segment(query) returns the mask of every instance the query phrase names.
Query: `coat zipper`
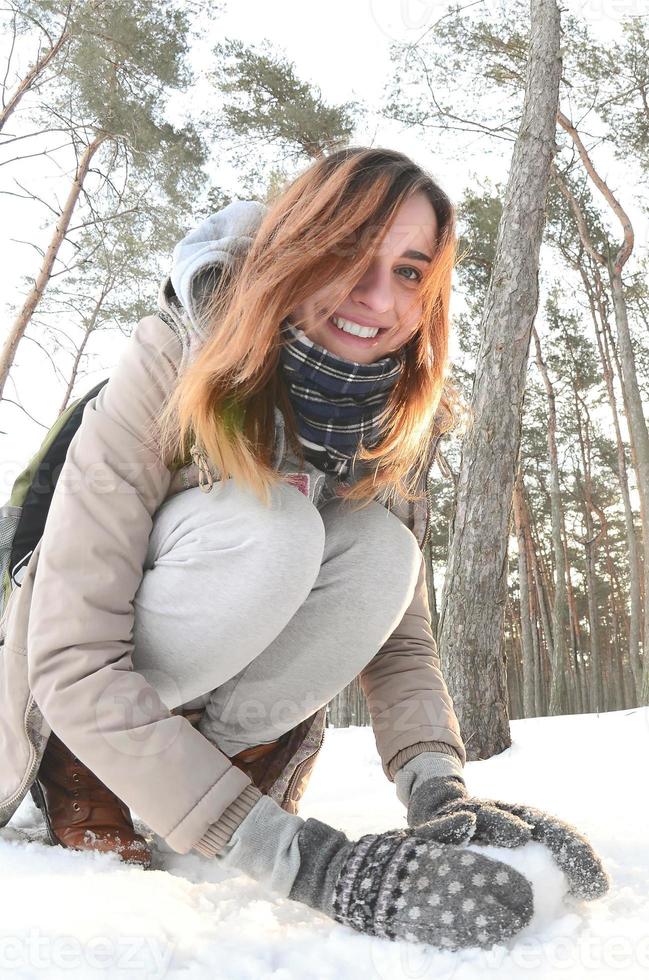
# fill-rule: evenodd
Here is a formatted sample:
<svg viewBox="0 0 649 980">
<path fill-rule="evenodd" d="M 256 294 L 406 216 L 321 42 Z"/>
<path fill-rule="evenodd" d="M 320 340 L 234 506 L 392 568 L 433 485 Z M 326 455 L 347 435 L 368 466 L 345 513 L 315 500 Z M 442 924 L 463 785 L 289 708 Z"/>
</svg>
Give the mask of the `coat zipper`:
<svg viewBox="0 0 649 980">
<path fill-rule="evenodd" d="M 320 751 L 323 743 L 326 729 L 326 716 L 319 743 L 312 753 L 300 762 L 296 767 L 288 782 L 283 798 L 284 801 L 288 801 L 295 782 L 306 764 L 308 762 Z"/>
<path fill-rule="evenodd" d="M 30 760 L 28 768 L 19 788 L 9 799 L 3 801 L 0 805 L 4 808 L 13 806 L 16 802 L 19 804 L 33 782 L 38 770 L 40 764 L 34 743 L 30 739 L 26 721 L 29 714 L 34 703 L 34 696 L 30 695 L 24 715 L 23 720 L 23 730 L 30 748 Z"/>
<path fill-rule="evenodd" d="M 199 488 L 204 492 L 210 492 L 213 486 L 214 480 L 211 471 L 207 455 L 203 449 L 195 442 L 190 449 L 190 454 L 198 470 L 199 476 Z"/>
</svg>

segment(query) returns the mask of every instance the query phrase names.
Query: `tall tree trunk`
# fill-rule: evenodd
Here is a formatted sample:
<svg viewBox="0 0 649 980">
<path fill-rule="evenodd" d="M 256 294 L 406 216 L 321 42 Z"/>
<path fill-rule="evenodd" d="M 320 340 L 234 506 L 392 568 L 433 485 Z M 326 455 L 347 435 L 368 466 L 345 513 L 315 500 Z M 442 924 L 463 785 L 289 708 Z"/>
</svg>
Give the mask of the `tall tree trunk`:
<svg viewBox="0 0 649 980">
<path fill-rule="evenodd" d="M 554 598 L 552 610 L 552 648 L 553 652 L 549 702 L 549 715 L 556 715 L 564 712 L 567 693 L 566 680 L 566 649 L 565 626 L 567 610 L 564 551 L 562 536 L 562 510 L 556 435 L 556 403 L 554 389 L 542 356 L 541 346 L 537 331 L 533 327 L 533 336 L 536 348 L 536 362 L 544 382 L 548 404 L 548 456 L 550 468 L 551 488 L 552 539 L 554 552 L 555 579 L 554 584 Z"/>
<path fill-rule="evenodd" d="M 540 717 L 546 714 L 546 687 L 541 638 L 541 630 L 542 617 L 537 586 L 538 570 L 538 563 L 529 507 L 528 507 L 524 482 L 520 483 L 520 501 L 522 525 L 526 541 L 527 553 L 527 562 L 530 604 L 530 620 L 532 627 L 532 640 L 534 652 L 534 684 L 535 716 Z"/>
<path fill-rule="evenodd" d="M 610 261 L 609 266 L 623 376 L 630 412 L 628 424 L 633 426 L 636 443 L 637 478 L 643 531 L 644 563 L 644 593 L 645 599 L 643 649 L 643 672 L 640 696 L 641 704 L 649 704 L 649 432 L 645 418 L 635 365 L 635 359 L 631 342 L 621 271 L 616 262 Z"/>
<path fill-rule="evenodd" d="M 530 545 L 531 567 L 533 572 L 534 590 L 537 605 L 540 642 L 539 646 L 541 673 L 540 677 L 543 708 L 541 715 L 547 715 L 549 706 L 549 696 L 554 653 L 551 614 L 551 598 L 552 592 L 551 577 L 548 571 L 548 562 L 542 548 L 545 533 L 539 531 L 534 520 L 533 512 L 526 500 L 526 504 L 530 534 Z"/>
<path fill-rule="evenodd" d="M 624 679 L 625 667 L 622 648 L 623 630 L 620 622 L 618 596 L 619 590 L 614 564 L 610 549 L 610 540 L 607 526 L 603 538 L 605 551 L 610 597 L 608 604 L 609 622 L 609 654 L 610 674 L 615 693 L 615 705 L 611 704 L 610 699 L 607 703 L 608 710 L 619 709 L 626 707 L 625 687 Z"/>
<path fill-rule="evenodd" d="M 573 211 L 583 245 L 595 261 L 608 270 L 615 315 L 625 396 L 628 407 L 627 419 L 635 447 L 637 476 L 643 531 L 644 559 L 644 591 L 645 599 L 643 641 L 643 672 L 640 703 L 649 704 L 649 593 L 649 429 L 645 418 L 628 320 L 627 308 L 622 273 L 634 247 L 634 233 L 630 218 L 594 166 L 578 132 L 563 113 L 558 112 L 558 121 L 571 138 L 589 176 L 609 205 L 622 227 L 623 241 L 615 256 L 600 254 L 591 241 L 586 222 L 577 202 L 565 184 L 559 184 Z"/>
<path fill-rule="evenodd" d="M 103 134 L 96 137 L 85 149 L 79 160 L 69 194 L 57 223 L 50 243 L 45 253 L 41 267 L 33 286 L 14 322 L 0 354 L 0 399 L 2 398 L 9 372 L 13 362 L 18 345 L 24 333 L 49 281 L 58 252 L 67 231 L 92 160 L 101 145 L 108 139 L 108 135 Z"/>
<path fill-rule="evenodd" d="M 569 559 L 567 543 L 568 539 L 565 524 L 565 510 L 562 510 L 562 536 L 564 543 L 564 559 L 565 563 L 571 642 L 572 660 L 575 678 L 576 711 L 581 713 L 586 711 L 585 688 L 585 682 L 583 666 L 584 661 L 579 623 L 579 618 L 572 579 L 571 564 Z"/>
<path fill-rule="evenodd" d="M 488 758 L 511 744 L 507 711 L 507 690 L 502 651 L 504 607 L 507 594 L 507 552 L 514 478 L 518 463 L 523 398 L 531 329 L 537 311 L 539 253 L 544 224 L 546 195 L 551 163 L 555 150 L 556 117 L 561 70 L 560 15 L 556 0 L 530 0 L 531 30 L 524 102 L 520 127 L 515 144 L 481 330 L 482 341 L 477 360 L 472 402 L 476 423 L 464 437 L 455 517 L 440 620 L 441 656 L 470 759 Z"/>
<path fill-rule="evenodd" d="M 368 706 L 358 677 L 356 677 L 340 692 L 330 701 L 327 710 L 328 724 L 334 727 L 365 726 L 370 725 L 370 718 Z"/>
<path fill-rule="evenodd" d="M 614 379 L 617 373 L 624 404 L 624 411 L 627 411 L 623 378 L 608 320 L 608 296 L 600 271 L 600 265 L 593 258 L 592 253 L 582 252 L 576 259 L 569 248 L 561 248 L 562 256 L 580 275 L 588 302 L 595 333 L 615 433 L 617 456 L 617 471 L 624 510 L 625 532 L 629 561 L 629 582 L 630 612 L 628 636 L 628 654 L 632 672 L 631 682 L 637 695 L 629 690 L 625 691 L 625 702 L 635 702 L 640 692 L 642 680 L 642 660 L 640 656 L 640 641 L 642 626 L 642 607 L 639 547 L 630 495 L 625 442 L 621 430 Z M 571 593 L 569 564 L 566 556 L 568 571 L 568 589 L 574 664 L 579 673 L 579 660 L 576 653 L 578 646 L 578 631 L 574 625 L 577 621 L 574 615 L 574 598 Z M 574 210 L 577 205 L 564 182 L 559 178 L 558 183 Z M 629 679 L 624 671 L 625 686 L 629 684 Z M 632 454 L 634 459 L 632 433 L 631 429 Z M 578 689 L 583 686 L 578 682 Z"/>
<path fill-rule="evenodd" d="M 529 718 L 536 716 L 535 689 L 535 654 L 530 613 L 530 574 L 528 565 L 526 523 L 526 510 L 523 503 L 522 472 L 519 466 L 513 492 L 513 504 L 516 533 L 518 545 L 518 566 L 519 580 L 522 668 L 523 673 L 522 686 L 523 717 Z"/>
<path fill-rule="evenodd" d="M 542 685 L 544 693 L 544 708 L 549 708 L 549 692 L 552 674 L 552 665 L 554 661 L 554 655 L 551 617 L 549 609 L 550 604 L 543 577 L 540 563 L 537 557 L 536 543 L 532 537 L 534 545 L 532 554 L 534 558 L 532 569 L 540 621 L 542 632 L 542 636 L 545 640 L 545 657 L 541 653 L 542 675 Z M 547 664 L 544 662 L 547 656 Z M 543 650 L 542 644 L 539 649 Z"/>
<path fill-rule="evenodd" d="M 505 643 L 508 691 L 509 695 L 509 713 L 511 718 L 523 718 L 522 693 L 522 675 L 520 661 L 520 639 L 517 619 L 511 602 L 509 600 L 506 605 L 506 621 L 507 625 L 506 634 L 509 638 L 509 644 Z"/>
<path fill-rule="evenodd" d="M 590 639 L 591 691 L 591 710 L 598 712 L 605 710 L 604 700 L 599 627 L 599 615 L 597 603 L 597 586 L 596 559 L 597 547 L 601 529 L 595 532 L 592 516 L 592 492 L 589 475 L 586 474 L 582 485 L 577 471 L 576 480 L 581 490 L 586 531 L 586 538 L 582 540 L 585 552 L 586 586 Z"/>
<path fill-rule="evenodd" d="M 535 702 L 536 706 L 535 715 L 539 717 L 545 716 L 545 707 L 546 703 L 545 694 L 545 684 L 543 667 L 541 638 L 539 626 L 539 619 L 536 615 L 538 603 L 536 597 L 536 588 L 530 588 L 530 595 L 534 604 L 535 616 L 533 623 L 533 628 L 532 637 L 534 649 L 534 665 L 535 673 L 534 677 L 535 687 Z M 528 543 L 529 547 L 528 553 L 528 557 L 531 557 L 531 538 Z M 532 580 L 531 584 L 534 584 L 532 573 Z"/>
<path fill-rule="evenodd" d="M 572 379 L 578 440 L 584 475 L 583 485 L 579 478 L 579 468 L 577 468 L 575 479 L 582 495 L 586 537 L 582 542 L 585 550 L 586 584 L 590 637 L 591 682 L 592 686 L 591 708 L 597 712 L 605 710 L 598 607 L 597 602 L 597 577 L 596 562 L 599 540 L 605 530 L 601 520 L 603 513 L 594 500 L 591 461 L 592 457 L 590 436 L 591 424 L 588 410 L 578 390 L 577 379 L 574 374 Z M 593 516 L 594 511 L 600 516 L 600 528 L 595 532 Z"/>
<path fill-rule="evenodd" d="M 598 268 L 594 266 L 594 284 L 590 283 L 585 271 L 581 270 L 591 309 L 613 423 L 616 440 L 618 475 L 624 510 L 625 531 L 629 560 L 629 582 L 630 612 L 628 642 L 629 661 L 632 669 L 636 694 L 640 695 L 642 680 L 642 661 L 640 655 L 640 641 L 642 608 L 638 542 L 630 494 L 624 441 L 622 435 L 613 380 L 614 370 L 609 341 L 610 334 L 604 301 L 605 291 Z M 624 391 L 623 380 L 620 373 L 620 384 Z"/>
</svg>

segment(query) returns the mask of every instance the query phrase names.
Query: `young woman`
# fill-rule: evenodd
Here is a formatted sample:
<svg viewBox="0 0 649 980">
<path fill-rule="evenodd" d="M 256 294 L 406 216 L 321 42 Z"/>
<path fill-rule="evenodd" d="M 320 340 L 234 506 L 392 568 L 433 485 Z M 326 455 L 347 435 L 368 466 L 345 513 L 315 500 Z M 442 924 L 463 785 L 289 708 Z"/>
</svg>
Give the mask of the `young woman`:
<svg viewBox="0 0 649 980">
<path fill-rule="evenodd" d="M 362 148 L 345 148 L 313 163 L 269 205 L 236 200 L 190 234 L 175 250 L 173 273 L 161 289 L 158 314 L 140 321 L 108 383 L 87 407 L 59 478 L 43 536 L 30 561 L 7 626 L 7 650 L 27 652 L 27 684 L 15 666 L 0 713 L 18 761 L 5 764 L 4 821 L 30 787 L 48 822 L 50 840 L 67 847 L 108 849 L 148 867 L 149 845 L 134 829 L 128 807 L 179 853 L 193 850 L 245 871 L 269 887 L 369 934 L 420 940 L 444 946 L 487 945 L 511 935 L 530 920 L 533 902 L 529 882 L 510 867 L 460 846 L 466 840 L 514 847 L 534 837 L 546 841 L 569 876 L 573 893 L 590 899 L 605 892 L 608 878 L 589 844 L 574 828 L 531 808 L 469 798 L 462 773 L 466 756 L 432 636 L 422 551 L 431 521 L 427 478 L 440 434 L 454 424 L 456 403 L 446 384 L 450 288 L 455 246 L 453 207 L 428 174 L 400 152 Z M 366 694 L 382 768 L 407 810 L 408 829 L 365 835 L 355 842 L 316 818 L 300 819 L 296 808 L 323 739 L 326 704 L 358 674 Z"/>
</svg>

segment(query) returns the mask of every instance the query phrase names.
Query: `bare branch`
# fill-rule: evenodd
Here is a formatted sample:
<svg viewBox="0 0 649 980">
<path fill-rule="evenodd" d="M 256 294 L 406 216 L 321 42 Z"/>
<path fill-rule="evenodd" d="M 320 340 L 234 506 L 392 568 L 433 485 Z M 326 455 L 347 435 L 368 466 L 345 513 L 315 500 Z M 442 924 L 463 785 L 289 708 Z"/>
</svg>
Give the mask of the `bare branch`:
<svg viewBox="0 0 649 980">
<path fill-rule="evenodd" d="M 606 257 L 597 251 L 591 239 L 583 212 L 570 188 L 553 163 L 552 166 L 552 172 L 555 179 L 574 216 L 582 243 L 587 252 L 599 265 L 606 266 Z"/>
<path fill-rule="evenodd" d="M 0 147 L 4 149 L 7 146 L 13 143 L 43 135 L 48 135 L 55 132 L 68 132 L 70 131 L 69 127 L 64 128 L 60 127 L 53 127 L 49 126 L 44 129 L 16 136 L 6 137 L 3 135 Z"/>
<path fill-rule="evenodd" d="M 44 429 L 48 431 L 51 426 L 40 422 L 36 419 L 18 402 L 12 399 L 5 396 L 0 397 L 0 402 L 5 402 L 14 405 L 22 411 L 33 421 Z"/>
<path fill-rule="evenodd" d="M 14 238 L 10 238 L 9 241 L 19 244 L 24 244 L 35 249 L 39 254 L 42 258 L 44 255 L 44 251 L 38 246 L 35 243 L 24 240 Z"/>
<path fill-rule="evenodd" d="M 134 207 L 107 216 L 99 216 L 68 229 L 68 234 L 81 229 L 101 224 L 105 225 L 129 214 L 133 214 L 138 212 L 138 208 Z"/>
<path fill-rule="evenodd" d="M 5 105 L 0 113 L 0 132 L 25 95 L 36 83 L 52 60 L 57 56 L 59 52 L 70 38 L 69 24 L 70 4 L 68 4 L 64 23 L 58 38 L 53 43 L 45 27 L 32 17 L 26 16 L 35 23 L 50 42 L 50 47 L 41 55 L 40 46 L 36 60 Z"/>
<path fill-rule="evenodd" d="M 55 373 L 64 384 L 67 383 L 65 376 L 55 362 L 50 352 L 37 340 L 25 332 L 24 338 L 29 340 L 42 350 L 49 360 L 53 368 Z"/>
<path fill-rule="evenodd" d="M 456 18 L 466 10 L 476 6 L 480 6 L 484 4 L 484 0 L 471 0 L 473 1 L 461 7 L 456 7 L 449 11 L 443 15 L 429 27 L 425 30 L 423 34 L 408 46 L 415 48 L 418 46 L 426 35 L 437 28 L 442 21 L 452 16 Z"/>
<path fill-rule="evenodd" d="M 14 9 L 13 13 L 11 31 L 12 29 L 12 37 L 9 52 L 7 57 L 6 68 L 2 85 L 2 105 L 4 110 L 6 105 L 5 98 L 5 93 L 7 89 L 7 84 L 17 36 L 17 14 Z"/>
<path fill-rule="evenodd" d="M 616 272 L 620 273 L 633 250 L 634 244 L 634 233 L 630 218 L 609 187 L 596 170 L 584 145 L 577 130 L 560 109 L 557 116 L 560 125 L 569 135 L 576 147 L 587 172 L 593 182 L 607 202 L 622 225 L 624 239 L 615 259 Z"/>
<path fill-rule="evenodd" d="M 445 121 L 441 125 L 432 127 L 458 131 L 477 133 L 487 133 L 491 136 L 510 142 L 514 142 L 516 138 L 516 131 L 504 123 L 497 126 L 489 126 L 485 123 L 461 117 L 450 110 L 441 106 L 437 98 L 431 79 L 430 71 L 427 64 L 417 48 L 412 48 L 412 52 L 419 61 L 427 89 L 432 103 L 440 119 Z M 446 120 L 452 120 L 460 125 L 450 125 Z M 512 136 L 503 136 L 502 133 L 510 133 Z M 420 122 L 419 124 L 426 128 L 426 124 Z"/>
<path fill-rule="evenodd" d="M 43 206 L 50 210 L 57 219 L 60 215 L 60 209 L 58 210 L 34 192 L 31 191 L 14 178 L 14 183 L 24 192 L 28 199 L 39 201 Z"/>
<path fill-rule="evenodd" d="M 54 148 L 51 148 L 31 154 L 27 154 L 7 159 L 9 160 L 0 161 L 0 166 L 6 166 L 17 161 L 21 161 L 41 156 L 50 157 L 51 154 L 69 145 L 69 141 Z"/>
<path fill-rule="evenodd" d="M 72 348 L 76 350 L 77 346 L 73 339 L 60 327 L 51 324 L 47 324 L 46 328 L 49 332 L 62 334 L 70 344 Z"/>
</svg>

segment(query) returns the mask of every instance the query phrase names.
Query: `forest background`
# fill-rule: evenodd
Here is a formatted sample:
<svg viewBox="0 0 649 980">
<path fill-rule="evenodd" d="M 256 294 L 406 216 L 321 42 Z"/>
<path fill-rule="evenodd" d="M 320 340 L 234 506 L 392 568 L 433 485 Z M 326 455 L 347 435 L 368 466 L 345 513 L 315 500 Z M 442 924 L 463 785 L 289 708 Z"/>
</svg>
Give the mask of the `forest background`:
<svg viewBox="0 0 649 980">
<path fill-rule="evenodd" d="M 160 277 L 168 271 L 172 247 L 193 225 L 234 198 L 262 199 L 318 155 L 345 144 L 398 147 L 431 171 L 457 204 L 462 256 L 455 275 L 451 377 L 471 405 L 490 339 L 486 311 L 498 285 L 492 274 L 513 148 L 523 108 L 529 33 L 529 4 L 515 0 L 465 3 L 333 3 L 319 14 L 295 3 L 181 4 L 155 1 L 11 2 L 2 13 L 0 191 L 2 195 L 3 347 L 0 362 L 1 493 L 4 497 L 60 412 L 106 376 L 139 317 L 154 310 Z M 473 721 L 496 703 L 509 718 L 614 710 L 649 703 L 649 574 L 644 554 L 649 525 L 649 294 L 647 284 L 647 171 L 649 167 L 649 23 L 641 0 L 575 2 L 562 6 L 562 79 L 539 273 L 540 298 L 530 342 L 506 559 L 501 642 L 458 652 L 443 638 L 448 584 L 463 446 L 462 430 L 442 441 L 433 488 L 435 515 L 427 553 L 432 621 L 470 757 L 486 757 L 495 746 L 475 737 Z M 365 724 L 370 721 L 358 681 L 330 704 L 330 725 Z"/>
</svg>

